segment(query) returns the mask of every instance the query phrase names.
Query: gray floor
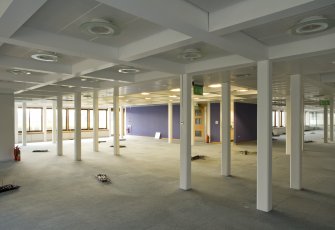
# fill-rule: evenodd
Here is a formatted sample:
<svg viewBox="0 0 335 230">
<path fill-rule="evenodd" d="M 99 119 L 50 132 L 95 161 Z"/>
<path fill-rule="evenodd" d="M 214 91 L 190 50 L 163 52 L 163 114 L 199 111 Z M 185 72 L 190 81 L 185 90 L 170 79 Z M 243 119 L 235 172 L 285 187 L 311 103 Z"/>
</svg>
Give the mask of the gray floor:
<svg viewBox="0 0 335 230">
<path fill-rule="evenodd" d="M 0 179 L 4 178 L 4 183 L 14 183 L 22 186 L 19 190 L 0 194 L 0 229 L 177 229 L 335 229 L 335 143 L 322 144 L 319 134 L 308 134 L 308 139 L 317 139 L 317 142 L 305 144 L 305 150 L 303 154 L 303 191 L 296 191 L 289 189 L 289 156 L 285 156 L 285 145 L 282 136 L 273 142 L 273 210 L 269 214 L 255 210 L 256 194 L 256 143 L 233 146 L 232 159 L 232 177 L 227 178 L 220 176 L 220 144 L 195 144 L 192 153 L 206 155 L 206 160 L 199 160 L 192 162 L 192 191 L 183 191 L 178 189 L 179 143 L 167 144 L 165 140 L 155 140 L 151 138 L 135 137 L 128 137 L 126 141 L 121 143 L 128 147 L 121 149 L 121 157 L 112 156 L 111 140 L 100 144 L 100 153 L 92 153 L 92 140 L 83 140 L 82 162 L 73 162 L 73 141 L 66 141 L 64 145 L 65 155 L 58 158 L 55 153 L 55 145 L 48 143 L 38 143 L 30 144 L 22 149 L 22 161 L 17 163 L 12 162 L 0 163 Z M 106 173 L 112 178 L 112 184 L 106 185 L 97 182 L 94 176 L 99 173 Z M 49 149 L 49 153 L 32 153 L 31 149 Z M 244 156 L 238 152 L 247 149 L 253 153 Z"/>
</svg>

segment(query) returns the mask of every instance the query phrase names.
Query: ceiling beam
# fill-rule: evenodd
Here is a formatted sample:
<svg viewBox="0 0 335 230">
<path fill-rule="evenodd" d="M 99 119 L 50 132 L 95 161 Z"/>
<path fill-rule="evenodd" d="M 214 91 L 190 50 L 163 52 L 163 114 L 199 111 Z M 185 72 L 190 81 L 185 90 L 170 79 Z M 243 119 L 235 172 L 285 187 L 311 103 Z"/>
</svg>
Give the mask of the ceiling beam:
<svg viewBox="0 0 335 230">
<path fill-rule="evenodd" d="M 3 0 L 2 0 L 1 4 L 5 7 L 8 5 L 6 9 L 3 13 L 1 17 L 0 24 L 0 36 L 3 37 L 9 38 L 36 12 L 47 0 L 14 0 L 10 1 L 6 0 L 4 3 Z M 9 6 L 8 3 L 9 3 L 11 4 Z"/>
<path fill-rule="evenodd" d="M 209 14 L 209 32 L 216 32 L 222 35 L 244 30 L 244 29 L 267 23 L 285 18 L 314 10 L 334 4 L 334 0 L 321 0 L 323 1 L 307 0 L 254 0 L 250 1 L 239 1 L 224 8 L 216 11 Z"/>
<path fill-rule="evenodd" d="M 224 38 L 209 32 L 208 29 L 208 13 L 184 1 L 176 0 L 167 1 L 163 0 L 154 0 L 156 1 L 146 0 L 137 1 L 129 0 L 98 0 L 98 1 L 136 16 L 160 25 L 164 27 L 178 31 L 197 40 L 206 42 L 207 43 L 216 46 L 233 54 L 237 54 L 253 60 L 262 60 L 267 59 L 267 48 L 263 45 L 251 37 L 245 36 L 244 41 L 248 38 L 249 42 L 240 43 L 230 38 Z M 255 48 L 253 44 L 258 43 Z"/>
<path fill-rule="evenodd" d="M 196 42 L 191 37 L 176 31 L 169 29 L 163 31 L 131 43 L 119 48 L 119 58 L 124 61 L 132 61 L 150 56 L 187 45 Z"/>
<path fill-rule="evenodd" d="M 143 67 L 143 68 L 157 71 L 161 71 L 174 74 L 181 74 L 185 72 L 184 67 L 184 65 L 173 62 L 166 60 L 154 57 L 148 57 L 146 58 L 137 60 L 132 62 L 132 63 L 134 66 Z"/>
<path fill-rule="evenodd" d="M 206 60 L 188 64 L 185 67 L 185 73 L 190 74 L 197 74 L 213 72 L 225 69 L 240 67 L 244 67 L 254 65 L 255 63 L 254 61 L 240 56 L 238 55 L 229 55 L 231 56 L 226 56 L 213 59 Z"/>
<path fill-rule="evenodd" d="M 335 33 L 330 34 L 321 36 L 293 42 L 283 44 L 269 47 L 269 59 L 280 59 L 287 58 L 292 57 L 290 58 L 295 58 L 299 57 L 299 58 L 313 54 L 319 54 L 331 52 L 335 50 Z"/>
</svg>

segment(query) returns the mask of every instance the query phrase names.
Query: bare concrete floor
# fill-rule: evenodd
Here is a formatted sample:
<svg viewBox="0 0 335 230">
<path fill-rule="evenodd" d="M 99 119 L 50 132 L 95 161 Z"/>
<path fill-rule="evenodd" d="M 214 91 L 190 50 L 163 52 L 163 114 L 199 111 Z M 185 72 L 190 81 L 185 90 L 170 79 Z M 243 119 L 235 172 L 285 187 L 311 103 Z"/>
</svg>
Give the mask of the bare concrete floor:
<svg viewBox="0 0 335 230">
<path fill-rule="evenodd" d="M 273 142 L 273 211 L 266 213 L 256 210 L 256 146 L 254 142 L 232 147 L 232 177 L 220 177 L 220 144 L 197 144 L 193 148 L 193 153 L 205 155 L 207 159 L 192 161 L 192 191 L 179 191 L 179 143 L 169 144 L 164 140 L 141 137 L 127 137 L 127 141 L 120 142 L 128 147 L 121 149 L 121 156 L 114 157 L 110 139 L 100 145 L 100 152 L 96 153 L 92 152 L 92 140 L 82 140 L 82 162 L 73 162 L 73 141 L 64 141 L 64 156 L 60 157 L 56 156 L 56 146 L 51 143 L 38 143 L 30 144 L 22 149 L 22 161 L 0 163 L 0 179 L 4 178 L 4 183 L 14 183 L 22 186 L 19 190 L 0 194 L 0 229 L 156 229 L 300 229 L 335 229 L 335 143 L 322 144 L 319 139 L 317 142 L 305 144 L 305 150 L 303 154 L 303 191 L 296 191 L 289 189 L 289 156 L 285 156 L 285 145 L 282 136 Z M 112 178 L 112 184 L 107 185 L 99 183 L 93 176 L 99 173 L 106 173 Z M 33 153 L 32 149 L 49 149 L 48 153 Z M 246 155 L 239 154 L 239 150 L 248 150 L 254 153 Z"/>
</svg>

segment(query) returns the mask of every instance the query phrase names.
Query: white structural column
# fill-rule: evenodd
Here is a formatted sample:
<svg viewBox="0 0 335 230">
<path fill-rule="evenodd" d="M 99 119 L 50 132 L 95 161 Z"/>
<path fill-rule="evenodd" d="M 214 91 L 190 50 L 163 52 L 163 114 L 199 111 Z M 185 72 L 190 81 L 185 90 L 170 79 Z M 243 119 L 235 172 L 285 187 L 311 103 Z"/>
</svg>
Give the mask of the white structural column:
<svg viewBox="0 0 335 230">
<path fill-rule="evenodd" d="M 193 105 L 192 104 L 192 85 L 191 87 L 192 78 L 186 74 L 182 74 L 184 75 L 180 75 L 181 100 L 180 111 L 180 189 L 187 190 L 191 189 L 191 137 L 194 133 L 191 133 L 191 113 Z"/>
<path fill-rule="evenodd" d="M 168 143 L 172 143 L 173 137 L 173 105 L 172 103 L 168 103 Z"/>
<path fill-rule="evenodd" d="M 57 154 L 58 156 L 62 156 L 63 154 L 63 129 L 62 124 L 63 119 L 62 115 L 63 103 L 63 99 L 62 95 L 58 95 L 57 98 Z"/>
<path fill-rule="evenodd" d="M 120 138 L 124 138 L 124 110 L 123 106 L 119 106 L 120 108 L 119 115 L 120 113 L 119 117 L 120 125 Z"/>
<path fill-rule="evenodd" d="M 53 101 L 52 110 L 53 117 L 52 130 L 52 142 L 55 144 L 57 140 L 57 130 L 56 132 L 57 128 L 57 109 L 56 111 L 57 105 L 57 101 Z"/>
<path fill-rule="evenodd" d="M 14 103 L 14 136 L 15 134 L 14 141 L 16 145 L 18 142 L 18 107 L 16 103 Z"/>
<path fill-rule="evenodd" d="M 286 98 L 286 155 L 290 155 L 291 147 L 291 97 L 288 95 Z"/>
<path fill-rule="evenodd" d="M 328 143 L 328 106 L 326 105 L 324 105 L 324 143 Z"/>
<path fill-rule="evenodd" d="M 334 126 L 334 103 L 333 96 L 331 96 L 330 103 L 330 108 L 329 106 L 330 112 L 329 110 L 330 116 L 330 126 L 329 131 L 330 131 L 329 135 L 329 139 L 330 141 L 334 141 L 334 128 L 333 130 Z"/>
<path fill-rule="evenodd" d="M 22 120 L 23 118 L 22 123 L 22 145 L 25 146 L 27 145 L 27 128 L 26 130 L 27 124 L 27 115 L 26 102 L 23 102 L 22 105 Z"/>
<path fill-rule="evenodd" d="M 99 145 L 98 141 L 99 137 L 99 117 L 98 102 L 99 104 L 98 97 L 98 92 L 96 89 L 93 93 L 93 151 L 98 152 L 99 150 Z"/>
<path fill-rule="evenodd" d="M 117 87 L 114 88 L 113 99 L 113 119 L 114 137 L 114 155 L 120 155 L 119 138 L 119 117 L 119 88 Z"/>
<path fill-rule="evenodd" d="M 15 108 L 14 97 L 14 93 L 7 93 L 9 94 L 2 93 L 0 96 L 1 113 L 0 126 L 0 161 L 9 161 L 13 160 L 13 148 L 15 144 L 14 129 L 15 116 L 14 113 Z M 2 185 L 5 180 L 7 181 L 14 180 L 6 177 L 9 173 L 13 174 L 11 171 L 12 167 L 10 168 L 5 167 L 1 174 Z M 0 168 L 4 167 L 0 163 Z"/>
<path fill-rule="evenodd" d="M 297 189 L 301 189 L 301 180 L 302 172 L 301 167 L 302 161 L 301 163 L 302 141 L 302 110 L 301 112 L 302 106 L 302 82 L 301 75 L 292 75 L 290 78 L 290 84 L 291 106 L 291 137 L 290 136 L 291 141 L 290 162 L 290 188 Z"/>
<path fill-rule="evenodd" d="M 210 120 L 211 112 L 211 103 L 209 102 L 207 102 L 207 106 L 206 119 L 206 139 L 208 134 L 209 139 L 209 143 L 210 141 L 211 135 L 210 137 L 211 129 L 211 118 Z"/>
<path fill-rule="evenodd" d="M 228 176 L 232 175 L 231 174 L 231 152 L 230 131 L 230 82 L 224 82 L 221 87 L 222 103 L 221 102 L 222 126 L 222 147 L 221 166 L 221 175 Z"/>
<path fill-rule="evenodd" d="M 47 110 L 46 106 L 43 106 L 43 117 L 42 115 L 43 119 L 43 136 L 44 142 L 47 142 L 47 126 L 46 128 L 47 124 L 47 118 L 46 120 L 47 116 Z"/>
<path fill-rule="evenodd" d="M 262 211 L 269 212 L 272 208 L 272 65 L 269 60 L 266 60 L 257 62 L 257 88 L 258 92 L 257 99 L 257 209 Z"/>
<path fill-rule="evenodd" d="M 74 98 L 75 110 L 75 121 L 74 140 L 74 160 L 79 161 L 81 161 L 81 92 L 75 92 Z"/>
</svg>

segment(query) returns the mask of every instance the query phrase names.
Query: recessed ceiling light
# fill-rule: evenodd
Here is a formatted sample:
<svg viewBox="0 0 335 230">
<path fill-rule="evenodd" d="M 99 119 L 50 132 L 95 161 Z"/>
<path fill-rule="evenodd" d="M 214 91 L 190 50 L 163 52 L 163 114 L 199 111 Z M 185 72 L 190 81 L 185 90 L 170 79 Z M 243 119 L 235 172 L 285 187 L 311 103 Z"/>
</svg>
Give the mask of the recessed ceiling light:
<svg viewBox="0 0 335 230">
<path fill-rule="evenodd" d="M 151 93 L 145 92 L 140 93 L 143 95 L 149 95 Z"/>
<path fill-rule="evenodd" d="M 149 97 L 144 98 L 147 100 L 152 99 Z"/>
<path fill-rule="evenodd" d="M 42 52 L 44 53 L 40 53 L 32 54 L 31 57 L 32 58 L 39 61 L 52 62 L 56 62 L 58 61 L 58 57 L 55 53 L 47 52 Z"/>
<path fill-rule="evenodd" d="M 190 49 L 185 49 L 178 57 L 185 60 L 190 61 L 194 61 L 202 58 L 203 56 L 201 52 L 200 51 L 200 50 L 193 48 L 188 48 Z"/>
<path fill-rule="evenodd" d="M 175 95 L 170 95 L 169 97 L 174 98 L 178 97 Z"/>
<path fill-rule="evenodd" d="M 180 88 L 174 88 L 176 89 L 172 89 L 169 91 L 176 92 L 180 92 Z"/>
<path fill-rule="evenodd" d="M 213 88 L 217 88 L 221 87 L 221 84 L 212 84 L 207 87 Z"/>
<path fill-rule="evenodd" d="M 168 100 L 171 102 L 173 102 L 173 100 Z"/>
<path fill-rule="evenodd" d="M 119 98 L 123 98 L 125 96 L 119 96 Z"/>
<path fill-rule="evenodd" d="M 322 32 L 329 29 L 334 26 L 334 20 L 331 20 L 322 16 L 312 16 L 303 19 L 297 24 L 295 25 L 289 30 L 292 34 L 297 35 L 307 35 Z"/>
<path fill-rule="evenodd" d="M 135 68 L 129 67 L 123 67 L 117 70 L 119 71 L 117 72 L 127 74 L 132 74 L 140 72 L 140 70 Z"/>
<path fill-rule="evenodd" d="M 247 92 L 249 90 L 247 89 L 241 89 L 237 90 L 237 92 Z"/>
<path fill-rule="evenodd" d="M 335 60 L 331 62 L 331 64 L 335 64 Z"/>
<path fill-rule="evenodd" d="M 193 99 L 197 100 L 200 98 L 197 97 Z"/>
<path fill-rule="evenodd" d="M 87 34 L 102 37 L 109 37 L 117 35 L 120 33 L 120 29 L 110 21 L 103 19 L 93 19 L 80 25 L 80 27 L 81 31 Z"/>
<path fill-rule="evenodd" d="M 204 96 L 205 94 L 205 96 L 210 94 L 208 93 L 203 93 Z"/>
<path fill-rule="evenodd" d="M 13 69 L 8 69 L 7 72 L 8 72 L 15 75 L 30 75 L 33 74 L 29 71 L 24 70 L 20 69 L 15 69 L 15 68 Z"/>
<path fill-rule="evenodd" d="M 87 79 L 83 78 L 82 77 L 81 81 L 87 81 Z"/>
</svg>

